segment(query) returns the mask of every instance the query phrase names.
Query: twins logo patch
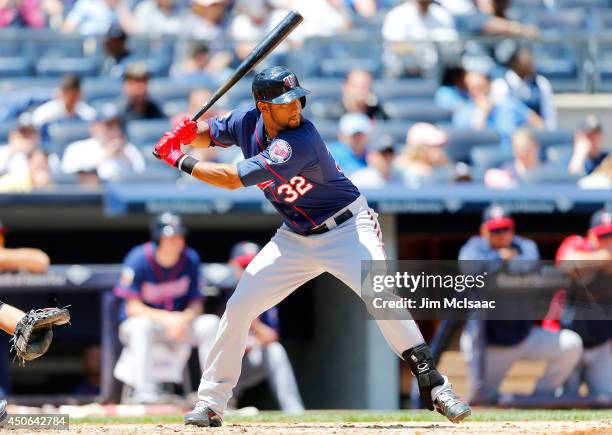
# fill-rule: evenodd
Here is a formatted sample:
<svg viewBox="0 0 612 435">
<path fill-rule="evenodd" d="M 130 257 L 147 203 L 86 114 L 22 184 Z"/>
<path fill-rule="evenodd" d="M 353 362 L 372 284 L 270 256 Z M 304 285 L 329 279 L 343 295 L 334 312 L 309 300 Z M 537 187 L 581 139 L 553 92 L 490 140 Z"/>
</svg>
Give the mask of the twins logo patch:
<svg viewBox="0 0 612 435">
<path fill-rule="evenodd" d="M 268 151 L 269 152 L 270 160 L 275 163 L 283 163 L 289 160 L 292 154 L 292 149 L 289 143 L 284 140 L 280 139 L 275 139 L 271 144 Z"/>
</svg>

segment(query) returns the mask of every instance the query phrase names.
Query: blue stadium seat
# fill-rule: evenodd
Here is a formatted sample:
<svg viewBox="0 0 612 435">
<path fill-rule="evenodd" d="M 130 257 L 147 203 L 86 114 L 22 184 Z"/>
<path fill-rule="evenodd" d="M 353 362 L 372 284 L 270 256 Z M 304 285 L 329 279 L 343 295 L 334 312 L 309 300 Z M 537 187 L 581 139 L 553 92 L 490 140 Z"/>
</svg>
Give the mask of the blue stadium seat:
<svg viewBox="0 0 612 435">
<path fill-rule="evenodd" d="M 164 163 L 157 160 L 152 160 L 147 162 L 146 170 L 141 173 L 134 173 L 132 172 L 124 174 L 121 177 L 117 182 L 147 182 L 164 181 L 171 182 L 176 180 L 181 176 L 181 172 L 170 167 Z M 151 156 L 151 148 L 147 151 Z"/>
<path fill-rule="evenodd" d="M 230 107 L 233 107 L 233 103 L 236 102 L 243 101 L 250 98 L 252 101 L 251 81 L 243 79 L 234 86 L 232 88 L 226 95 L 226 99 L 228 102 Z"/>
<path fill-rule="evenodd" d="M 64 121 L 50 125 L 48 130 L 50 141 L 50 149 L 47 150 L 52 153 L 56 153 L 61 156 L 66 147 L 73 142 L 86 139 L 90 137 L 90 127 L 89 123 L 82 121 Z"/>
<path fill-rule="evenodd" d="M 583 60 L 587 55 L 584 53 L 585 47 L 579 43 L 568 43 L 544 42 L 537 44 L 534 48 L 534 55 L 538 72 L 549 79 L 555 92 L 587 92 L 587 87 L 583 65 Z"/>
<path fill-rule="evenodd" d="M 331 109 L 336 106 L 337 100 L 341 97 L 321 97 L 315 96 L 307 100 L 307 104 L 306 108 L 307 112 L 312 115 L 304 114 L 308 117 L 335 120 L 339 119 L 342 113 L 334 113 L 337 111 Z"/>
<path fill-rule="evenodd" d="M 402 146 L 405 142 L 406 136 L 408 130 L 413 124 L 413 122 L 405 120 L 400 120 L 396 119 L 394 120 L 388 120 L 383 122 L 381 121 L 376 123 L 374 130 L 371 136 L 372 140 L 376 140 L 376 138 L 384 134 L 390 135 L 398 146 Z"/>
<path fill-rule="evenodd" d="M 334 142 L 338 140 L 339 126 L 337 121 L 333 121 L 322 119 L 313 119 L 312 121 L 323 140 L 328 144 Z"/>
<path fill-rule="evenodd" d="M 536 131 L 535 135 L 543 149 L 547 148 L 551 146 L 563 144 L 564 145 L 573 143 L 574 134 L 573 130 L 563 129 L 552 131 Z"/>
<path fill-rule="evenodd" d="M 566 167 L 560 166 L 546 166 L 528 174 L 526 182 L 530 184 L 561 183 L 576 184 L 580 176 L 576 176 L 569 173 Z"/>
<path fill-rule="evenodd" d="M 387 101 L 395 99 L 411 98 L 428 99 L 432 100 L 439 85 L 438 80 L 426 79 L 422 79 L 414 78 L 416 79 L 391 80 L 393 79 L 377 81 L 374 86 L 374 91 L 383 101 Z"/>
<path fill-rule="evenodd" d="M 0 57 L 0 78 L 8 77 L 12 77 L 29 76 L 32 71 L 32 66 L 29 58 L 25 56 L 18 56 L 14 57 Z"/>
<path fill-rule="evenodd" d="M 431 100 L 391 100 L 384 103 L 384 109 L 390 118 L 408 120 L 416 122 L 427 122 L 431 123 L 448 122 L 452 119 L 452 112 L 437 106 Z"/>
<path fill-rule="evenodd" d="M 316 99 L 321 98 L 340 98 L 344 79 L 332 78 L 311 78 L 309 77 L 301 80 L 300 85 L 312 93 L 312 98 Z"/>
<path fill-rule="evenodd" d="M 573 151 L 573 144 L 563 144 L 559 145 L 552 145 L 545 149 L 545 157 L 548 162 L 555 164 L 567 164 L 571 158 Z"/>
<path fill-rule="evenodd" d="M 598 10 L 608 8 L 611 6 L 609 0 L 555 0 L 555 7 L 559 9 L 574 9 L 578 8 L 589 9 L 596 9 Z"/>
<path fill-rule="evenodd" d="M 39 76 L 54 77 L 60 77 L 65 74 L 70 73 L 76 74 L 82 77 L 92 77 L 97 76 L 99 68 L 98 60 L 95 58 L 82 57 L 72 58 L 43 57 L 37 61 L 35 67 L 36 71 Z"/>
<path fill-rule="evenodd" d="M 553 11 L 536 12 L 533 16 L 533 24 L 539 27 L 540 31 L 544 34 L 552 34 L 561 35 L 585 33 L 589 30 L 589 26 L 588 13 L 583 9 L 572 9 Z"/>
<path fill-rule="evenodd" d="M 86 44 L 85 39 L 78 34 L 63 34 L 49 30 L 32 30 L 24 32 L 25 45 L 25 49 L 33 59 L 39 59 L 44 57 L 65 58 L 97 57 L 97 53 L 92 53 L 86 50 Z"/>
<path fill-rule="evenodd" d="M 162 102 L 167 100 L 188 99 L 190 93 L 194 88 L 192 85 L 169 79 L 161 78 L 151 80 L 149 84 L 149 93 L 151 97 L 157 101 Z"/>
<path fill-rule="evenodd" d="M 593 15 L 593 23 L 594 31 L 600 34 L 608 34 L 612 32 L 612 9 L 608 9 L 604 10 L 598 10 L 596 14 Z"/>
<path fill-rule="evenodd" d="M 171 125 L 170 120 L 166 119 L 156 119 L 154 120 L 135 120 L 128 123 L 126 128 L 128 140 L 134 145 L 139 147 L 145 144 L 154 143 L 158 141 L 160 137 L 170 129 Z"/>
<path fill-rule="evenodd" d="M 492 145 L 480 145 L 473 147 L 470 151 L 470 159 L 472 164 L 476 170 L 483 171 L 490 168 L 496 167 L 505 162 L 513 159 L 513 155 L 511 150 L 506 148 L 501 148 L 497 143 Z"/>
<path fill-rule="evenodd" d="M 4 144 L 7 143 L 9 134 L 16 126 L 18 121 L 14 120 L 9 120 L 7 121 L 1 121 L 0 124 L 0 144 Z"/>
<path fill-rule="evenodd" d="M 0 92 L 6 92 L 24 90 L 41 89 L 54 90 L 59 84 L 57 78 L 39 77 L 32 77 L 24 76 L 22 77 L 13 77 L 9 79 L 4 79 L 0 81 Z"/>
<path fill-rule="evenodd" d="M 122 90 L 122 83 L 120 80 L 108 77 L 97 77 L 93 78 L 88 78 L 83 81 L 82 86 L 82 90 L 84 99 L 89 102 L 95 102 L 99 100 L 105 100 L 118 98 L 121 94 Z"/>
<path fill-rule="evenodd" d="M 180 113 L 187 111 L 189 105 L 187 99 L 176 99 L 174 100 L 168 100 L 163 102 L 162 107 L 163 112 L 168 116 L 172 117 Z"/>
<path fill-rule="evenodd" d="M 328 59 L 324 58 L 320 59 L 319 68 L 320 77 L 329 77 L 344 78 L 350 71 L 358 68 L 363 69 L 371 73 L 375 77 L 380 76 L 382 69 L 382 61 L 378 58 L 348 58 L 344 59 L 340 58 L 334 58 Z"/>
<path fill-rule="evenodd" d="M 446 149 L 449 156 L 453 161 L 461 161 L 468 162 L 470 158 L 470 153 L 472 148 L 479 145 L 490 145 L 500 143 L 500 136 L 495 130 L 481 130 L 477 131 L 468 129 L 450 129 L 445 129 L 445 130 L 449 137 L 449 141 L 446 146 Z"/>
</svg>

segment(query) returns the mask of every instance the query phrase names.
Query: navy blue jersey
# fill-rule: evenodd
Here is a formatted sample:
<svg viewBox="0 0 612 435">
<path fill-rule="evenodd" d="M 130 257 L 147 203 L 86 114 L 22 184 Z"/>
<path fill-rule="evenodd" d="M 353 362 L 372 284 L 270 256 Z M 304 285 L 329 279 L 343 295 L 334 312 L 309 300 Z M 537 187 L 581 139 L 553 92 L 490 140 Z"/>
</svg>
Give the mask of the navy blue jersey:
<svg viewBox="0 0 612 435">
<path fill-rule="evenodd" d="M 203 300 L 200 290 L 200 258 L 196 251 L 188 247 L 183 250 L 177 263 L 171 269 L 160 266 L 155 259 L 156 243 L 150 242 L 133 247 L 124 260 L 121 274 L 118 282 L 114 289 L 114 295 L 126 300 L 135 298 L 154 308 L 172 311 L 183 311 L 191 301 Z M 120 308 L 119 318 L 121 322 L 126 319 L 125 303 Z"/>
<path fill-rule="evenodd" d="M 299 233 L 317 226 L 359 197 L 359 191 L 341 171 L 312 123 L 303 117 L 299 127 L 282 131 L 271 141 L 267 141 L 262 116 L 256 108 L 248 110 L 234 110 L 223 116 L 209 119 L 211 146 L 227 147 L 235 144 L 241 147 L 245 160 L 238 163 L 238 175 L 245 186 L 257 185 L 282 216 L 286 224 L 295 231 Z"/>
</svg>

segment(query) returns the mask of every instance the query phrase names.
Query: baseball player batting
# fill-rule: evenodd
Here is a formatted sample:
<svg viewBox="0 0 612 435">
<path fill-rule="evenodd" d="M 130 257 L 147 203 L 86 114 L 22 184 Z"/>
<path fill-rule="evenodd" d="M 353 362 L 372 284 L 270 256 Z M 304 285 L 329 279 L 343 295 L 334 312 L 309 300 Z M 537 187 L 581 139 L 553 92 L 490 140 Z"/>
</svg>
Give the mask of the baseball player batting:
<svg viewBox="0 0 612 435">
<path fill-rule="evenodd" d="M 256 107 L 246 110 L 234 110 L 223 116 L 196 123 L 187 118 L 182 119 L 173 130 L 165 134 L 155 147 L 156 154 L 167 163 L 210 185 L 231 189 L 257 185 L 280 214 L 284 222 L 270 241 L 250 263 L 228 303 L 201 379 L 196 407 L 185 416 L 185 423 L 204 427 L 221 425 L 224 411 L 239 377 L 250 324 L 260 314 L 280 302 L 300 286 L 324 272 L 332 273 L 360 296 L 361 260 L 386 260 L 376 212 L 369 208 L 366 199 L 343 173 L 334 160 L 313 124 L 301 115 L 309 92 L 301 87 L 295 74 L 282 66 L 264 69 L 253 78 L 252 87 Z M 407 361 L 418 382 L 421 397 L 430 410 L 436 410 L 456 424 L 471 414 L 470 407 L 455 394 L 448 379 L 436 370 L 432 356 L 415 322 L 411 320 L 377 320 L 383 335 L 396 354 Z M 216 146 L 225 148 L 234 145 L 240 146 L 245 159 L 236 165 L 206 162 L 201 162 L 182 152 L 181 145 L 193 143 L 199 147 Z"/>
</svg>

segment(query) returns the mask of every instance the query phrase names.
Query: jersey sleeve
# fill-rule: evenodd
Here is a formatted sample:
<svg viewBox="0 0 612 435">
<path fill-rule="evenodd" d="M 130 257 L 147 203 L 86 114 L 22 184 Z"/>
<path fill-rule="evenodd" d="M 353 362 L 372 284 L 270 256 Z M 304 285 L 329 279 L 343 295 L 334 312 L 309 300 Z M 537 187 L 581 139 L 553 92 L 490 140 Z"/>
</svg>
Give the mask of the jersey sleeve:
<svg viewBox="0 0 612 435">
<path fill-rule="evenodd" d="M 238 129 L 242 120 L 245 116 L 244 111 L 234 110 L 222 115 L 205 120 L 208 124 L 211 139 L 210 146 L 217 146 L 225 148 L 238 143 Z"/>
<path fill-rule="evenodd" d="M 291 178 L 299 174 L 303 169 L 312 165 L 317 159 L 316 153 L 311 143 L 304 138 L 297 135 L 289 135 L 281 134 L 271 142 L 269 146 L 262 152 L 248 159 L 242 161 L 238 163 L 238 174 L 244 186 L 252 186 L 273 179 L 282 183 L 288 183 Z"/>
<path fill-rule="evenodd" d="M 145 260 L 142 251 L 138 249 L 133 249 L 126 257 L 123 262 L 120 276 L 117 283 L 114 288 L 113 293 L 118 297 L 124 299 L 140 299 L 140 290 L 144 277 L 144 264 Z"/>
</svg>

